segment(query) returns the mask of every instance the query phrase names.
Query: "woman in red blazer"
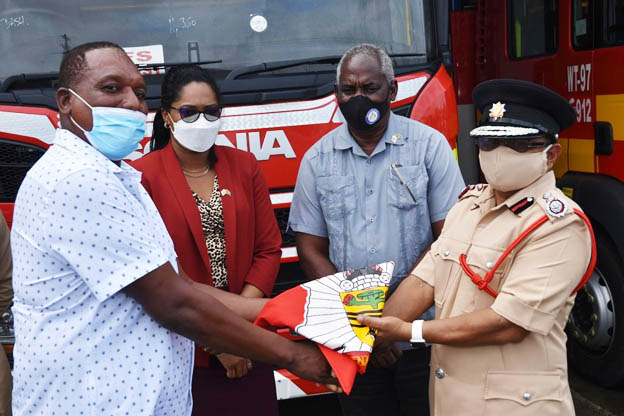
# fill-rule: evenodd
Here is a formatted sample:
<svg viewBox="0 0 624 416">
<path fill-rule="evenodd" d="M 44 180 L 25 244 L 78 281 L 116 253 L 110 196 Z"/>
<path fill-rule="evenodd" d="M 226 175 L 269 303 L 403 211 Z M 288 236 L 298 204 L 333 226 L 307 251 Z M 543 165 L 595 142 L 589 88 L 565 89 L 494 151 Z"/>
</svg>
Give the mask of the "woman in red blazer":
<svg viewBox="0 0 624 416">
<path fill-rule="evenodd" d="M 220 126 L 221 107 L 217 86 L 205 69 L 190 65 L 171 68 L 163 79 L 161 109 L 155 116 L 150 153 L 132 164 L 142 172 L 142 183 L 154 201 L 173 240 L 182 270 L 193 280 L 249 297 L 270 296 L 280 266 L 281 238 L 271 204 L 265 179 L 253 154 L 227 147 L 214 145 Z M 277 405 L 272 367 L 228 354 L 210 355 L 198 345 L 196 350 L 192 392 L 194 403 L 193 415 L 277 415 Z"/>
</svg>

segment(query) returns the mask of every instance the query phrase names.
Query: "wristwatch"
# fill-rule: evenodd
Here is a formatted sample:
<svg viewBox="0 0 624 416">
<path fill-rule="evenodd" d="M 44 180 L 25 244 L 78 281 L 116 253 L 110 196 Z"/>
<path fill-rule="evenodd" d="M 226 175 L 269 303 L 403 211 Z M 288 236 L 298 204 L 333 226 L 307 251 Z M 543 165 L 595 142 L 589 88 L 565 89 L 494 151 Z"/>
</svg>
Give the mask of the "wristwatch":
<svg viewBox="0 0 624 416">
<path fill-rule="evenodd" d="M 422 331 L 424 320 L 416 320 L 412 322 L 410 343 L 415 347 L 421 346 L 426 343 L 425 339 L 423 338 Z"/>
</svg>

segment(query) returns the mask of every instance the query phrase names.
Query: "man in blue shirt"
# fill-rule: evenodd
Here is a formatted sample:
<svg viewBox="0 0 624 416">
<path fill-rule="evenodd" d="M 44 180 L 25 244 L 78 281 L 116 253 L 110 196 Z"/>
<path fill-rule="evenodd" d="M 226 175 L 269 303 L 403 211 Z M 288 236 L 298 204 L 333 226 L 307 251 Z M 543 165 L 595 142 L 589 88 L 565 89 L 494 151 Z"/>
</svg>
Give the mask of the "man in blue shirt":
<svg viewBox="0 0 624 416">
<path fill-rule="evenodd" d="M 308 150 L 301 163 L 289 218 L 290 225 L 297 234 L 297 248 L 301 266 L 308 277 L 314 279 L 343 270 L 360 268 L 392 260 L 397 262 L 391 286 L 395 286 L 408 275 L 421 255 L 440 233 L 447 213 L 455 203 L 464 183 L 450 147 L 441 133 L 421 123 L 393 114 L 389 109 L 398 91 L 391 60 L 378 46 L 363 44 L 346 51 L 338 66 L 335 94 L 346 123 L 333 130 Z M 410 414 L 415 415 L 429 414 L 427 394 L 429 355 L 428 349 L 416 350 L 405 345 L 384 348 L 376 351 L 366 373 L 357 377 L 351 396 L 340 396 L 344 415 Z"/>
</svg>

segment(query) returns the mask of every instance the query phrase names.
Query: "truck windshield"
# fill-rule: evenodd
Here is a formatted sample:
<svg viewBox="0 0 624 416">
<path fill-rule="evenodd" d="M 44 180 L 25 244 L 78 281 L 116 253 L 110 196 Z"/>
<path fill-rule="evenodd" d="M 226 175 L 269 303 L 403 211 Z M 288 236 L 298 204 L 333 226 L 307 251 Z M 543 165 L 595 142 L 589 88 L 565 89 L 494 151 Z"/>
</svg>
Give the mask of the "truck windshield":
<svg viewBox="0 0 624 416">
<path fill-rule="evenodd" d="M 324 56 L 339 55 L 354 44 L 368 42 L 380 45 L 390 54 L 412 54 L 430 56 L 434 51 L 432 19 L 428 16 L 431 0 L 397 0 L 381 1 L 359 0 L 141 0 L 69 0 L 57 1 L 25 0 L 0 0 L 0 44 L 3 60 L 0 70 L 0 80 L 18 74 L 56 72 L 64 52 L 81 43 L 105 40 L 122 45 L 137 63 L 173 63 L 221 60 L 212 67 L 226 71 L 259 63 Z"/>
</svg>

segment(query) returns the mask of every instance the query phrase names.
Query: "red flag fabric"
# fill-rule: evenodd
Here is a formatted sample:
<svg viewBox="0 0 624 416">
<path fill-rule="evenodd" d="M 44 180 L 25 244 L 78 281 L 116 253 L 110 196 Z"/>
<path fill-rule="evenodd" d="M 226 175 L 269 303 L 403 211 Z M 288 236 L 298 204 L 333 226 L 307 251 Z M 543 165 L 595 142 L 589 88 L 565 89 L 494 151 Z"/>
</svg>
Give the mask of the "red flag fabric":
<svg viewBox="0 0 624 416">
<path fill-rule="evenodd" d="M 357 320 L 358 314 L 367 314 L 373 316 L 381 316 L 389 283 L 394 269 L 394 262 L 387 262 L 375 266 L 338 273 L 303 284 L 284 292 L 267 303 L 255 322 L 258 326 L 275 328 L 287 327 L 311 340 L 316 342 L 335 373 L 343 390 L 347 395 L 351 392 L 356 372 L 364 373 L 373 347 L 375 334 L 371 329 L 360 324 Z"/>
</svg>

